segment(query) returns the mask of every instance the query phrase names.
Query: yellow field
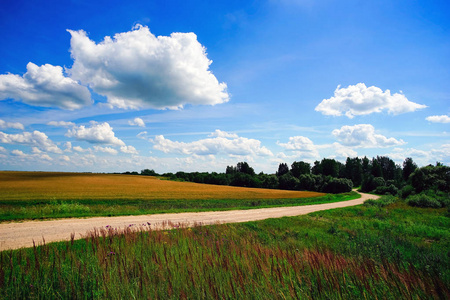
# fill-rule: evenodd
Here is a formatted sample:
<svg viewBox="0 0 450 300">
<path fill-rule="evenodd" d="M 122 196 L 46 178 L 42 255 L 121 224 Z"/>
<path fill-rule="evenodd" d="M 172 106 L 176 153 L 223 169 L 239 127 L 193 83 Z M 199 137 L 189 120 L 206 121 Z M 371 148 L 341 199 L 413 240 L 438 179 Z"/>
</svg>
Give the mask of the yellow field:
<svg viewBox="0 0 450 300">
<path fill-rule="evenodd" d="M 19 200 L 50 199 L 61 200 L 84 199 L 146 199 L 150 200 L 159 199 L 275 199 L 300 198 L 322 196 L 323 193 L 264 189 L 247 188 L 201 184 L 161 180 L 155 177 L 112 174 L 64 173 L 52 172 L 2 172 L 0 174 L 0 200 Z"/>
</svg>

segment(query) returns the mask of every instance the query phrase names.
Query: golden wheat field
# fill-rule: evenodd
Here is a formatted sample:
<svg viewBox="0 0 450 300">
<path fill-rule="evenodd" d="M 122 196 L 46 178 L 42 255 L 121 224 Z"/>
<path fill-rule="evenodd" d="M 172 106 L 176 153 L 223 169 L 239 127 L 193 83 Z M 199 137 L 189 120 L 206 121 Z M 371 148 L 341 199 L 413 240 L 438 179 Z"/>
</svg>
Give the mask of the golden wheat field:
<svg viewBox="0 0 450 300">
<path fill-rule="evenodd" d="M 149 200 L 162 199 L 249 199 L 280 199 L 313 197 L 325 195 L 321 193 L 309 192 L 263 189 L 234 187 L 162 180 L 155 177 L 132 175 L 109 174 L 73 173 L 49 172 L 21 172 L 1 171 L 0 176 L 0 200 L 29 200 L 52 199 L 63 200 L 86 199 L 145 199 Z"/>
</svg>

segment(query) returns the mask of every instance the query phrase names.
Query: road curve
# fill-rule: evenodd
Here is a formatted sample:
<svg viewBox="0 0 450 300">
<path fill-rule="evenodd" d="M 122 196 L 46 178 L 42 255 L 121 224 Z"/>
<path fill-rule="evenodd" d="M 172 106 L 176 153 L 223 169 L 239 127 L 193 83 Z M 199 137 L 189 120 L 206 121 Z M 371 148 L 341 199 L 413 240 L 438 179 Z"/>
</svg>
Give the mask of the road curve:
<svg viewBox="0 0 450 300">
<path fill-rule="evenodd" d="M 129 226 L 130 224 L 139 225 L 151 223 L 152 228 L 160 228 L 164 222 L 181 223 L 189 225 L 198 224 L 233 223 L 263 220 L 263 219 L 296 216 L 318 211 L 337 208 L 359 205 L 368 199 L 376 199 L 380 196 L 361 193 L 361 198 L 347 201 L 313 205 L 286 207 L 265 208 L 246 210 L 215 211 L 205 212 L 183 213 L 176 213 L 148 215 L 109 217 L 100 217 L 77 219 L 65 219 L 45 221 L 27 221 L 19 223 L 4 223 L 0 224 L 0 251 L 33 246 L 33 240 L 38 244 L 42 244 L 44 238 L 46 243 L 58 241 L 69 240 L 72 234 L 78 239 L 82 238 L 87 232 L 97 228 L 104 228 L 108 225 L 115 228 L 123 228 Z"/>
</svg>

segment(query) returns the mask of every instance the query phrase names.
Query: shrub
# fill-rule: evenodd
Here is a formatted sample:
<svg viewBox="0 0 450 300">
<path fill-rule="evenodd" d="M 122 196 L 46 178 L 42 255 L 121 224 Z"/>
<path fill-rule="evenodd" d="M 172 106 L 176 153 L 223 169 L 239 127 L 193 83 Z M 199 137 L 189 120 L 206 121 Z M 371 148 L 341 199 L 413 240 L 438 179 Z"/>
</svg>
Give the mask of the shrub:
<svg viewBox="0 0 450 300">
<path fill-rule="evenodd" d="M 394 196 L 390 195 L 387 195 L 383 196 L 378 199 L 369 199 L 364 202 L 364 205 L 367 206 L 371 206 L 384 207 L 393 203 L 397 201 L 397 198 Z"/>
<path fill-rule="evenodd" d="M 434 198 L 425 194 L 417 194 L 419 195 L 414 195 L 409 197 L 407 203 L 411 206 L 426 208 L 439 208 L 442 206 L 440 202 Z"/>
<path fill-rule="evenodd" d="M 415 191 L 414 187 L 411 185 L 405 185 L 400 192 L 400 196 L 404 199 L 411 195 L 414 195 Z"/>
<path fill-rule="evenodd" d="M 328 193 L 340 193 L 349 192 L 352 190 L 353 184 L 351 180 L 350 179 L 342 178 L 331 178 L 324 186 L 323 188 L 323 192 Z"/>
<path fill-rule="evenodd" d="M 390 194 L 391 195 L 397 195 L 398 191 L 397 187 L 394 187 L 396 186 L 392 184 L 388 186 L 381 186 L 377 187 L 374 191 L 374 193 L 382 195 Z"/>
</svg>

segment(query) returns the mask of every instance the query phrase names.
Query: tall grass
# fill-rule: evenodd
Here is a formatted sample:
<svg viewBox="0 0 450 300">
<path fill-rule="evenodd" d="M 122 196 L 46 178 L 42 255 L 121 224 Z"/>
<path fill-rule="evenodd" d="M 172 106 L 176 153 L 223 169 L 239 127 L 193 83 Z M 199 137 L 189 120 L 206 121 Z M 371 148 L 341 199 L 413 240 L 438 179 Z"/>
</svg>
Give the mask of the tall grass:
<svg viewBox="0 0 450 300">
<path fill-rule="evenodd" d="M 443 219 L 443 212 L 430 212 L 395 204 L 385 207 L 388 214 L 380 219 L 379 208 L 365 206 L 328 211 L 307 216 L 228 225 L 184 227 L 179 224 L 167 224 L 166 230 L 154 231 L 146 224 L 131 225 L 124 229 L 104 228 L 91 232 L 82 240 L 51 244 L 27 249 L 0 252 L 0 299 L 36 298 L 41 299 L 61 298 L 66 299 L 84 298 L 105 299 L 274 299 L 446 299 L 450 297 L 449 282 L 448 231 L 448 219 Z M 434 237 L 441 244 L 432 246 L 421 242 L 430 238 L 430 232 L 417 230 L 423 224 L 421 219 L 412 221 L 420 213 L 430 220 L 428 228 L 442 232 Z M 413 231 L 408 233 L 402 225 L 408 222 Z M 402 238 L 397 235 L 396 231 L 403 232 Z"/>
</svg>

